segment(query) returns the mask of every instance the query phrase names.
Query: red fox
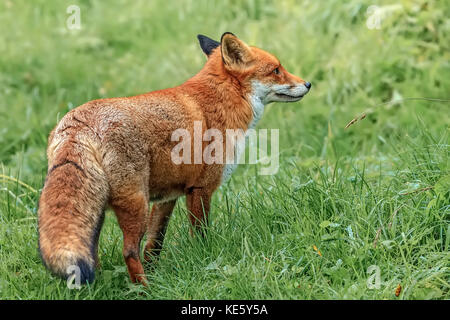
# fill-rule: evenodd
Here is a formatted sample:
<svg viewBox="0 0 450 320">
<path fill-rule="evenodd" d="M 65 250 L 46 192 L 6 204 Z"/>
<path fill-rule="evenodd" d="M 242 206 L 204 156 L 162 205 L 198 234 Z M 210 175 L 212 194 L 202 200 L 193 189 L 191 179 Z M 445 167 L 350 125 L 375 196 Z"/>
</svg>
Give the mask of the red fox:
<svg viewBox="0 0 450 320">
<path fill-rule="evenodd" d="M 171 140 L 171 134 L 180 127 L 193 133 L 193 123 L 199 121 L 203 129 L 214 128 L 222 132 L 229 128 L 246 130 L 254 126 L 261 117 L 267 102 L 297 102 L 309 91 L 311 84 L 285 70 L 276 57 L 258 48 L 246 44 L 230 32 L 225 32 L 219 42 L 202 35 L 197 35 L 201 47 L 208 60 L 200 72 L 179 86 L 130 97 L 93 100 L 78 107 L 67 113 L 49 135 L 47 152 L 48 162 L 48 174 L 40 197 L 38 210 L 39 248 L 43 263 L 51 272 L 64 278 L 70 277 L 69 268 L 78 267 L 81 283 L 91 283 L 94 279 L 96 265 L 98 261 L 98 241 L 104 218 L 104 210 L 108 206 L 114 210 L 123 234 L 123 254 L 131 281 L 147 284 L 140 256 L 140 244 L 146 233 L 145 258 L 149 262 L 160 253 L 168 221 L 178 197 L 185 195 L 192 226 L 191 230 L 202 230 L 209 213 L 211 196 L 229 174 L 226 164 L 187 163 L 175 164 L 171 159 L 171 151 L 177 143 Z M 153 202 L 152 213 L 148 214 L 150 202 Z"/>
</svg>

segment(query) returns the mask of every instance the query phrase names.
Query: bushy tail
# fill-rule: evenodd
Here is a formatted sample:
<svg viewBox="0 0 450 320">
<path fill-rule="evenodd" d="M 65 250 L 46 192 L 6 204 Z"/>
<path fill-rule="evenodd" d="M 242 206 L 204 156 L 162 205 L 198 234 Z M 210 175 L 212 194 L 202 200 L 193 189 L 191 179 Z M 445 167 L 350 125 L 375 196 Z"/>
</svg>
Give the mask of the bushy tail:
<svg viewBox="0 0 450 320">
<path fill-rule="evenodd" d="M 80 145 L 66 145 L 51 162 L 44 187 L 39 202 L 39 248 L 43 262 L 47 268 L 55 274 L 65 278 L 79 271 L 81 283 L 92 282 L 95 276 L 95 267 L 97 263 L 97 254 L 98 240 L 104 217 L 104 209 L 108 195 L 108 184 L 104 172 L 91 153 L 81 150 Z"/>
</svg>

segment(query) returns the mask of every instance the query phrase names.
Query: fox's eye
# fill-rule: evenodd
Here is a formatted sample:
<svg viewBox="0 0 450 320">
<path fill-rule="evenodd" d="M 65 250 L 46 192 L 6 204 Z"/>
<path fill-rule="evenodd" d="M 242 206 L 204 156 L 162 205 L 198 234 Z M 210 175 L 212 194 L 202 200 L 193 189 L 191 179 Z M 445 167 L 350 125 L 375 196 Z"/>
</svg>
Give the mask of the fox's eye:
<svg viewBox="0 0 450 320">
<path fill-rule="evenodd" d="M 273 73 L 277 75 L 280 74 L 279 68 L 275 68 L 273 71 Z"/>
</svg>

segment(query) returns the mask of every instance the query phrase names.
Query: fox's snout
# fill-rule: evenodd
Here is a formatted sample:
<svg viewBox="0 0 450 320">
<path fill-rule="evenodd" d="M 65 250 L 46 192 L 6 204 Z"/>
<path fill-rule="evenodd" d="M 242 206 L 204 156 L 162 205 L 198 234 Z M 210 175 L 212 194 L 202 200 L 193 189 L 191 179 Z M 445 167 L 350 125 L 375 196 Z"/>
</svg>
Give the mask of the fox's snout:
<svg viewBox="0 0 450 320">
<path fill-rule="evenodd" d="M 253 94 L 261 99 L 264 103 L 277 102 L 293 102 L 301 100 L 309 91 L 311 87 L 311 82 L 306 82 L 290 84 L 270 84 L 265 83 L 255 80 L 252 85 L 253 89 Z"/>
<path fill-rule="evenodd" d="M 272 101 L 286 102 L 297 101 L 301 99 L 301 98 L 308 93 L 311 87 L 311 83 L 302 79 L 301 78 L 290 73 L 288 71 L 281 67 L 283 75 L 281 79 L 281 84 L 276 84 L 272 86 L 272 89 L 276 98 L 276 99 Z"/>
</svg>

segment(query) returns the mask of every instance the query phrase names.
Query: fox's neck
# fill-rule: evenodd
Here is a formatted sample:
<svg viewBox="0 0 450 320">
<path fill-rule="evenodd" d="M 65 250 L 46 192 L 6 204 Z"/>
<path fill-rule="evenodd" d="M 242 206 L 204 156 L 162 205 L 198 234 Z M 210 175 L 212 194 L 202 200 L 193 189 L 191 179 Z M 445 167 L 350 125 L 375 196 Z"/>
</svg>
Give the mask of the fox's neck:
<svg viewBox="0 0 450 320">
<path fill-rule="evenodd" d="M 262 115 L 263 106 L 262 102 L 252 97 L 251 88 L 247 89 L 237 79 L 232 76 L 225 70 L 221 61 L 212 61 L 210 60 L 200 72 L 182 85 L 181 86 L 186 93 L 197 101 L 201 107 L 209 128 L 216 128 L 220 130 L 231 129 L 241 129 L 245 131 L 256 123 Z M 257 105 L 257 113 L 254 112 L 254 105 Z"/>
</svg>

